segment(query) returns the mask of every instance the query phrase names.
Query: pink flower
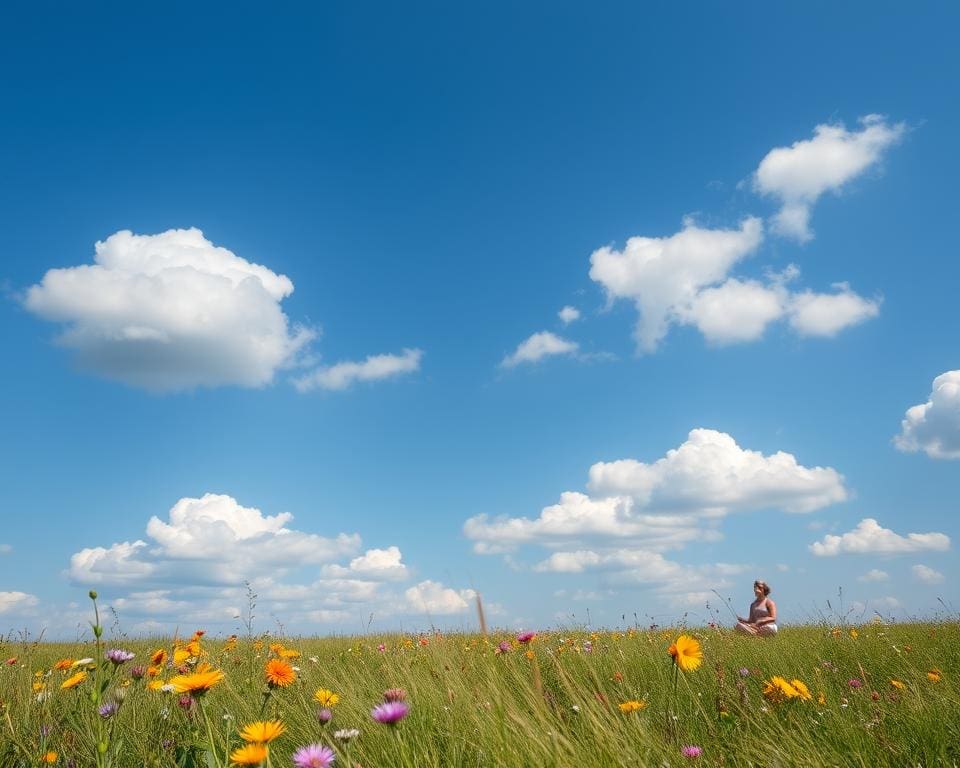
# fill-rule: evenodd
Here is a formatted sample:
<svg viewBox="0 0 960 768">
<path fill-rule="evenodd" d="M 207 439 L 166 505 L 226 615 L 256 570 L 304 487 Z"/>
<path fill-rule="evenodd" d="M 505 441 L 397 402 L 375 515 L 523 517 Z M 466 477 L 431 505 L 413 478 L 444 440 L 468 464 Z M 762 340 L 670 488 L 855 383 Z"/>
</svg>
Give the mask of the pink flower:
<svg viewBox="0 0 960 768">
<path fill-rule="evenodd" d="M 698 758 L 702 755 L 703 751 L 701 747 L 694 745 L 686 745 L 681 748 L 681 755 L 690 759 L 694 759 Z"/>
<path fill-rule="evenodd" d="M 401 688 L 391 688 L 384 691 L 383 696 L 385 702 L 395 702 L 404 701 L 407 695 L 405 690 Z"/>
<path fill-rule="evenodd" d="M 371 717 L 377 722 L 388 725 L 394 725 L 407 716 L 410 708 L 406 702 L 402 701 L 392 701 L 378 705 L 371 710 Z"/>
<path fill-rule="evenodd" d="M 377 649 L 380 653 L 385 652 L 386 648 L 385 644 L 383 643 L 379 643 L 377 647 Z"/>
<path fill-rule="evenodd" d="M 853 678 L 848 681 L 849 688 L 856 689 L 862 687 L 862 683 L 858 678 Z"/>
<path fill-rule="evenodd" d="M 516 639 L 520 643 L 525 644 L 529 643 L 536 637 L 536 633 L 532 631 L 525 631 L 518 634 Z"/>
<path fill-rule="evenodd" d="M 318 743 L 314 743 L 299 749 L 292 755 L 293 764 L 298 768 L 330 768 L 335 760 L 335 753 L 328 747 Z"/>
</svg>

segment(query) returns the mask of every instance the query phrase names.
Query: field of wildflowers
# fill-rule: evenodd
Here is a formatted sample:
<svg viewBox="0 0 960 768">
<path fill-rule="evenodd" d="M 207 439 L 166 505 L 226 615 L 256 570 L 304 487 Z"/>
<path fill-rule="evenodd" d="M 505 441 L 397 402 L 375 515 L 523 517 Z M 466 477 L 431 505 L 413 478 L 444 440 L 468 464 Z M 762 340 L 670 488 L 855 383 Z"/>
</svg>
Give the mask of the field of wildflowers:
<svg viewBox="0 0 960 768">
<path fill-rule="evenodd" d="M 201 631 L 182 637 L 134 640 L 106 635 L 97 618 L 90 642 L 63 644 L 6 639 L 0 672 L 0 766 L 294 766 L 298 768 L 432 766 L 585 766 L 960 765 L 960 626 L 956 622 L 787 627 L 773 639 L 744 638 L 725 628 L 636 628 L 598 632 L 583 630 L 477 634 L 317 638 L 256 636 L 212 640 Z"/>
</svg>

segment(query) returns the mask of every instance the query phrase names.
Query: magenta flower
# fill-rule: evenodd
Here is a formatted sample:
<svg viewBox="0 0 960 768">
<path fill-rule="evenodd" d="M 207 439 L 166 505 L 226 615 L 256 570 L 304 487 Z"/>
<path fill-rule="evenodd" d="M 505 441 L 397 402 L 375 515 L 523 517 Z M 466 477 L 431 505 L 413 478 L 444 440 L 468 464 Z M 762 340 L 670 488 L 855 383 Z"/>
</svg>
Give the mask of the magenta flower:
<svg viewBox="0 0 960 768">
<path fill-rule="evenodd" d="M 332 710 L 328 708 L 322 708 L 317 711 L 316 716 L 318 723 L 322 725 L 325 725 L 331 721 L 333 716 Z"/>
<path fill-rule="evenodd" d="M 497 649 L 501 654 L 510 652 L 513 649 L 509 641 L 504 640 L 499 643 Z"/>
<path fill-rule="evenodd" d="M 856 678 L 851 678 L 848 682 L 849 687 L 853 689 L 858 689 L 863 685 L 860 680 Z"/>
<path fill-rule="evenodd" d="M 536 632 L 530 631 L 526 631 L 517 635 L 517 640 L 519 643 L 526 644 L 531 642 L 536 636 Z"/>
<path fill-rule="evenodd" d="M 405 701 L 393 701 L 378 705 L 371 710 L 371 717 L 377 722 L 388 725 L 394 725 L 407 716 L 409 712 L 410 707 Z"/>
<path fill-rule="evenodd" d="M 377 649 L 380 653 L 385 652 L 386 648 L 385 644 L 383 643 L 379 643 L 377 647 Z"/>
<path fill-rule="evenodd" d="M 328 768 L 333 765 L 335 758 L 335 754 L 332 749 L 319 743 L 315 743 L 298 749 L 292 756 L 292 761 L 297 768 Z"/>
<path fill-rule="evenodd" d="M 694 745 L 686 745 L 681 748 L 681 755 L 690 759 L 694 759 L 698 758 L 702 755 L 703 751 L 701 747 Z"/>
</svg>

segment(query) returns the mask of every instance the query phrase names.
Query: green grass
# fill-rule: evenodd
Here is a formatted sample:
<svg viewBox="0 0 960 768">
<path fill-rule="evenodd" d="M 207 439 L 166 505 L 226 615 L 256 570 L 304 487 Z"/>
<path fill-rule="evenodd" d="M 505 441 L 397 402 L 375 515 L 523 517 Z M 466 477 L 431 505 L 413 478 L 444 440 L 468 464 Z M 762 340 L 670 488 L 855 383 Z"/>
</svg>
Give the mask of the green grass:
<svg viewBox="0 0 960 768">
<path fill-rule="evenodd" d="M 280 718 L 289 730 L 271 745 L 271 766 L 289 766 L 295 748 L 317 740 L 337 749 L 337 766 L 387 767 L 468 766 L 676 766 L 690 763 L 731 766 L 932 766 L 960 764 L 960 624 L 947 622 L 934 624 L 874 624 L 857 627 L 858 637 L 823 626 L 787 627 L 773 639 L 745 638 L 726 630 L 685 630 L 701 641 L 705 661 L 697 671 L 676 675 L 666 648 L 681 630 L 540 633 L 531 645 L 496 655 L 494 648 L 507 634 L 426 636 L 421 637 L 283 638 L 284 645 L 301 653 L 296 683 L 267 693 L 263 672 L 271 637 L 258 649 L 250 639 L 226 653 L 223 641 L 203 641 L 204 660 L 225 671 L 225 678 L 199 703 L 184 709 L 177 694 L 148 690 L 146 680 L 126 682 L 133 663 L 147 661 L 153 649 L 171 644 L 170 638 L 119 642 L 105 640 L 103 648 L 124 647 L 138 656 L 114 672 L 109 664 L 100 665 L 104 701 L 124 692 L 117 716 L 103 721 L 96 713 L 96 669 L 76 690 L 59 689 L 68 673 L 50 670 L 59 658 L 97 657 L 95 643 L 3 643 L 0 656 L 17 660 L 0 668 L 0 766 L 35 766 L 44 752 L 56 751 L 59 765 L 97 765 L 98 743 L 104 744 L 100 766 L 225 766 L 227 751 L 240 745 L 237 729 L 253 719 Z M 369 711 L 392 686 L 406 689 L 411 714 L 394 729 L 371 721 Z M 814 697 L 811 701 L 768 702 L 762 694 L 763 682 L 774 675 L 804 680 Z M 311 694 L 321 686 L 341 694 L 330 725 L 320 726 Z M 358 727 L 361 735 L 347 746 L 336 741 L 333 732 Z M 628 700 L 646 701 L 646 709 L 623 715 L 617 705 Z M 683 744 L 704 749 L 698 761 L 680 756 Z M 931 667 L 943 671 L 939 683 L 927 679 Z M 47 683 L 39 699 L 33 683 Z M 849 687 L 852 677 L 864 683 L 859 689 Z M 903 691 L 891 686 L 891 679 L 904 682 Z"/>
</svg>

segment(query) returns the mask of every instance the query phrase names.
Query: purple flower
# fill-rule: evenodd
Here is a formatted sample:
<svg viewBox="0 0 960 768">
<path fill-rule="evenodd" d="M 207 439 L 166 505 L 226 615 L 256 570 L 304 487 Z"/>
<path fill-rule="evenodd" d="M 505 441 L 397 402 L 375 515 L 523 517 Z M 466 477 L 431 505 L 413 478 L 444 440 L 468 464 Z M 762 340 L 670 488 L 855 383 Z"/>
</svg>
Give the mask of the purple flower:
<svg viewBox="0 0 960 768">
<path fill-rule="evenodd" d="M 120 649 L 111 649 L 105 652 L 105 657 L 114 664 L 118 666 L 126 662 L 131 660 L 135 657 L 135 653 Z"/>
<path fill-rule="evenodd" d="M 519 643 L 525 644 L 529 643 L 536 637 L 536 633 L 532 631 L 525 631 L 518 634 L 516 638 Z"/>
<path fill-rule="evenodd" d="M 331 721 L 333 715 L 331 709 L 327 708 L 322 708 L 317 711 L 316 716 L 317 720 L 321 725 L 325 725 Z"/>
<path fill-rule="evenodd" d="M 745 668 L 740 668 L 738 672 L 741 677 L 747 677 L 751 674 L 749 669 L 744 667 Z"/>
<path fill-rule="evenodd" d="M 332 749 L 318 743 L 314 743 L 299 749 L 293 753 L 292 758 L 294 765 L 298 768 L 328 768 L 335 762 L 335 754 Z"/>
<path fill-rule="evenodd" d="M 858 689 L 863 685 L 860 680 L 856 678 L 851 678 L 848 682 L 849 687 L 853 689 Z"/>
<path fill-rule="evenodd" d="M 694 759 L 698 758 L 702 755 L 703 751 L 701 747 L 694 745 L 686 745 L 681 748 L 681 755 L 690 759 Z"/>
<path fill-rule="evenodd" d="M 146 674 L 147 670 L 146 666 L 142 665 L 134 665 L 130 670 L 130 675 L 132 679 L 139 680 L 143 678 Z"/>
<path fill-rule="evenodd" d="M 507 653 L 511 651 L 512 647 L 509 641 L 504 640 L 499 643 L 497 647 L 500 653 Z"/>
<path fill-rule="evenodd" d="M 591 653 L 593 650 L 593 643 L 588 640 L 583 642 L 583 651 L 586 653 Z"/>
<path fill-rule="evenodd" d="M 378 705 L 371 710 L 371 717 L 376 721 L 383 724 L 394 725 L 407 716 L 410 708 L 406 702 L 402 701 L 393 701 Z"/>
<path fill-rule="evenodd" d="M 98 709 L 98 713 L 102 719 L 108 719 L 116 714 L 118 706 L 115 702 L 110 702 L 100 706 Z"/>
</svg>

